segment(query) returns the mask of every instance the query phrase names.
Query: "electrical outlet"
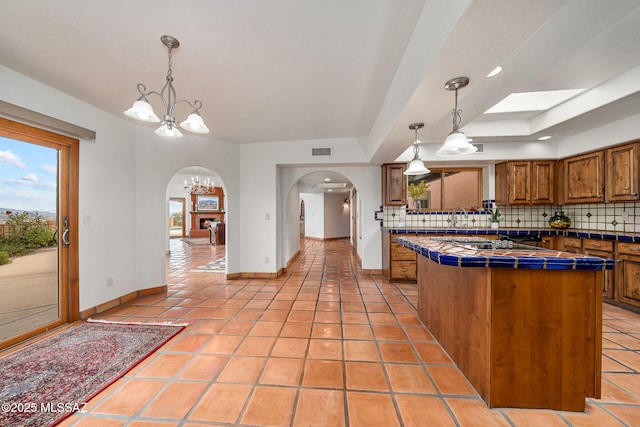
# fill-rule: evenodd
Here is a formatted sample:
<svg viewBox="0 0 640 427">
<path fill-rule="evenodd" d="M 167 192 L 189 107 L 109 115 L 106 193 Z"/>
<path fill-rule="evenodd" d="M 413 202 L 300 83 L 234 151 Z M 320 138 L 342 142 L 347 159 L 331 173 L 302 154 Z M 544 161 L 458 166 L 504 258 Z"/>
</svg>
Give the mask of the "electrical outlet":
<svg viewBox="0 0 640 427">
<path fill-rule="evenodd" d="M 265 257 L 265 264 L 269 264 L 269 257 Z"/>
<path fill-rule="evenodd" d="M 113 287 L 114 283 L 114 281 L 113 277 L 108 277 L 106 280 L 106 286 L 109 287 Z"/>
<path fill-rule="evenodd" d="M 622 213 L 622 217 L 623 221 L 628 221 L 630 220 L 630 216 L 629 212 L 625 211 Z"/>
</svg>

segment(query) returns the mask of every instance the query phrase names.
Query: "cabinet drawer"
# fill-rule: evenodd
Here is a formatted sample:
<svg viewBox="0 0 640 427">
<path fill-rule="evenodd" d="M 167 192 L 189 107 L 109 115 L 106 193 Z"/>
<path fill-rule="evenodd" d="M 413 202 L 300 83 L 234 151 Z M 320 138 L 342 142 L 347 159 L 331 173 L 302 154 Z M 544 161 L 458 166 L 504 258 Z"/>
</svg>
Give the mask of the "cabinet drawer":
<svg viewBox="0 0 640 427">
<path fill-rule="evenodd" d="M 408 261 L 391 261 L 391 277 L 397 279 L 416 279 L 416 262 Z"/>
<path fill-rule="evenodd" d="M 617 244 L 618 252 L 621 253 L 633 255 L 640 256 L 640 244 L 636 243 L 618 242 Z"/>
<path fill-rule="evenodd" d="M 418 255 L 414 251 L 396 243 L 391 243 L 391 260 L 410 261 L 416 261 L 416 256 Z"/>
<path fill-rule="evenodd" d="M 586 251 L 586 249 L 592 249 L 600 251 L 605 251 L 609 252 L 613 251 L 613 241 L 609 241 L 594 239 L 583 239 L 583 247 Z"/>
<path fill-rule="evenodd" d="M 578 238 L 568 237 L 563 237 L 562 239 L 562 243 L 563 247 L 581 248 L 582 246 L 582 239 Z"/>
</svg>

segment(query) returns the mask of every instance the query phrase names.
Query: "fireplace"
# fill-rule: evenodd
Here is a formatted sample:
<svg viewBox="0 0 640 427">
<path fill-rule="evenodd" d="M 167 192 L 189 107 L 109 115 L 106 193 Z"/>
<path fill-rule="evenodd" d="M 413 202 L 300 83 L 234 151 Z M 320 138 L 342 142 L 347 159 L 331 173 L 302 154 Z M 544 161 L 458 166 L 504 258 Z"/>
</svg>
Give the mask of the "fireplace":
<svg viewBox="0 0 640 427">
<path fill-rule="evenodd" d="M 225 218 L 224 217 L 225 213 L 217 211 L 215 212 L 191 211 L 191 227 L 190 231 L 189 236 L 193 238 L 204 237 L 209 237 L 209 232 L 208 228 L 210 223 L 215 221 L 224 222 Z"/>
</svg>

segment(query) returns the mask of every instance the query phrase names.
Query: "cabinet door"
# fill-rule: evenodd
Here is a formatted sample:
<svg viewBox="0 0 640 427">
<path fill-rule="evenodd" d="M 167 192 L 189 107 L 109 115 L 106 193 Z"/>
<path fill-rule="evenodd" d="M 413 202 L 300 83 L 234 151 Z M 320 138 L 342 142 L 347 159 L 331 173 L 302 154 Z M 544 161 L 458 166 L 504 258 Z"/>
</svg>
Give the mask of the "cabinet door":
<svg viewBox="0 0 640 427">
<path fill-rule="evenodd" d="M 508 181 L 509 185 L 508 192 L 509 204 L 530 204 L 531 202 L 530 192 L 531 182 L 531 162 L 509 162 L 509 172 Z"/>
<path fill-rule="evenodd" d="M 382 167 L 382 203 L 386 206 L 399 206 L 406 205 L 407 202 L 406 197 L 406 177 L 404 174 L 405 168 L 405 164 L 384 164 Z"/>
<path fill-rule="evenodd" d="M 618 264 L 617 279 L 616 299 L 629 304 L 640 307 L 640 257 L 624 254 L 620 254 L 618 258 L 620 261 Z"/>
<path fill-rule="evenodd" d="M 638 186 L 639 182 L 638 167 L 639 143 L 625 145 L 611 148 L 606 150 L 607 173 L 606 190 L 606 200 L 611 202 L 616 201 L 632 201 L 639 200 L 639 195 Z"/>
<path fill-rule="evenodd" d="M 554 167 L 555 161 L 533 161 L 531 171 L 531 191 L 532 195 L 531 202 L 534 204 L 554 204 L 554 194 L 555 190 L 554 185 Z"/>
<path fill-rule="evenodd" d="M 603 291 L 603 297 L 613 299 L 615 295 L 615 270 L 604 270 L 603 274 L 604 278 Z M 586 255 L 604 258 L 614 259 L 614 253 L 609 251 L 604 251 L 585 247 L 583 253 Z"/>
<path fill-rule="evenodd" d="M 565 159 L 565 203 L 577 203 L 600 202 L 604 202 L 604 176 L 603 172 L 604 162 L 604 153 L 599 151 Z"/>
</svg>

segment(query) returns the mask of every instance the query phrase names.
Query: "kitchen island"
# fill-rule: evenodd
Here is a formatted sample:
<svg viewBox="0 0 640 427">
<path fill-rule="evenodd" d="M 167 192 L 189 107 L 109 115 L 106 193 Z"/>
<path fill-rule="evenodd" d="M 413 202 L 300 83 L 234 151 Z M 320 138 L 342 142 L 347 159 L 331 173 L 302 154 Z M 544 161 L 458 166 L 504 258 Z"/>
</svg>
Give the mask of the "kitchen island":
<svg viewBox="0 0 640 427">
<path fill-rule="evenodd" d="M 613 267 L 613 260 L 516 245 L 510 248 L 499 248 L 497 243 L 480 238 L 441 238 L 416 236 L 399 238 L 395 242 L 418 253 L 417 277 L 419 293 L 418 304 L 419 318 L 444 348 L 489 407 L 542 408 L 584 412 L 586 397 L 600 398 L 601 380 L 602 297 L 603 270 Z"/>
</svg>

